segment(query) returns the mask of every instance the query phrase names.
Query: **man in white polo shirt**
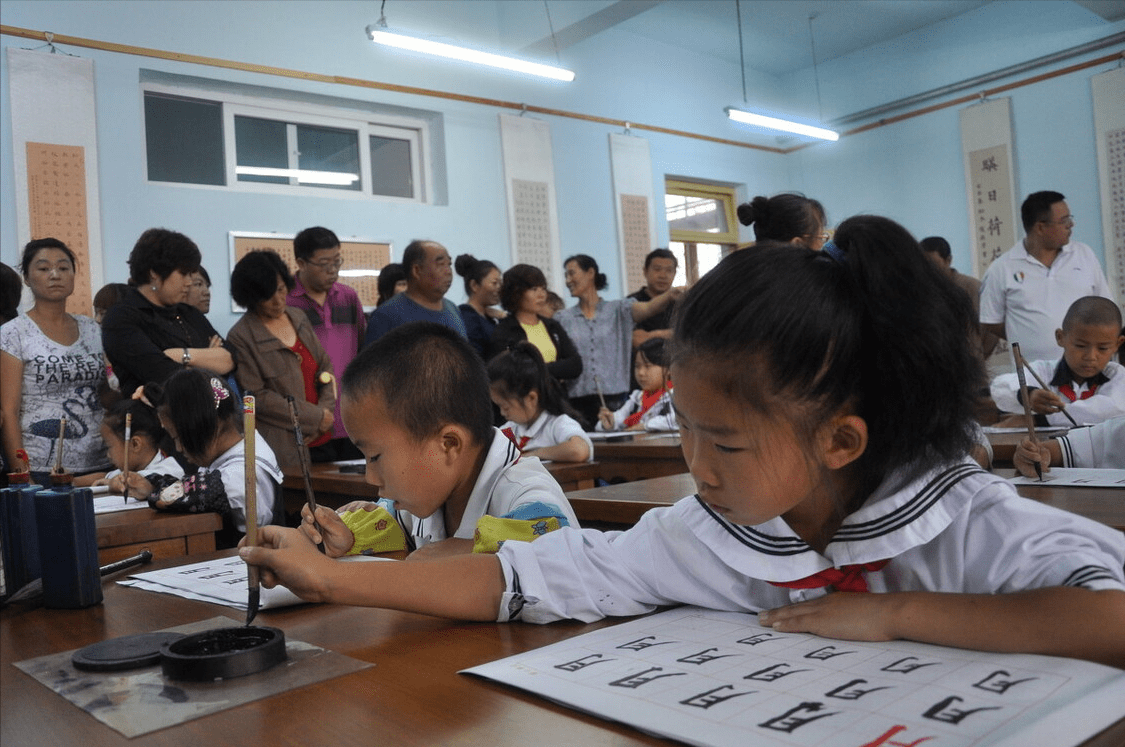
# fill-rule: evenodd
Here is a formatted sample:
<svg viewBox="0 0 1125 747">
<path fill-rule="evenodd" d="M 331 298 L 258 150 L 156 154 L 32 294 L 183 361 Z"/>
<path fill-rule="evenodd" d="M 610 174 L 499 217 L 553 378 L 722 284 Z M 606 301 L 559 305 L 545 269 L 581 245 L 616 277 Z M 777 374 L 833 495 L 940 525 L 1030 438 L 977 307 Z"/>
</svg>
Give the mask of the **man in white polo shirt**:
<svg viewBox="0 0 1125 747">
<path fill-rule="evenodd" d="M 1021 216 L 1027 237 L 993 261 L 981 281 L 980 318 L 982 329 L 1019 344 L 1024 358 L 1029 361 L 1058 358 L 1061 352 L 1054 336 L 1069 306 L 1080 297 L 1095 295 L 1113 299 L 1102 268 L 1092 249 L 1084 243 L 1070 241 L 1074 220 L 1062 194 L 1051 190 L 1030 194 L 1021 206 Z"/>
</svg>

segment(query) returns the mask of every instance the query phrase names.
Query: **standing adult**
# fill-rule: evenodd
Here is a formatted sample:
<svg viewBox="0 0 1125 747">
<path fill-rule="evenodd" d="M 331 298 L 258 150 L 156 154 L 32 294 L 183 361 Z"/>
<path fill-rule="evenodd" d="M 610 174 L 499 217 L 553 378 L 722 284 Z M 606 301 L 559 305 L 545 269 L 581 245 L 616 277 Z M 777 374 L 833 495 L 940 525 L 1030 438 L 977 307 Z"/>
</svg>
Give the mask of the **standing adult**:
<svg viewBox="0 0 1125 747">
<path fill-rule="evenodd" d="M 984 274 L 980 298 L 980 321 L 984 330 L 1020 345 L 1022 356 L 1029 361 L 1058 358 L 1060 353 L 1055 334 L 1071 304 L 1079 298 L 1092 295 L 1113 298 L 1100 263 L 1090 247 L 1081 242 L 1071 241 L 1071 233 L 1075 222 L 1063 195 L 1053 190 L 1029 194 L 1021 206 L 1021 218 L 1026 234 L 1025 238 L 994 260 Z"/>
<path fill-rule="evenodd" d="M 468 253 L 457 256 L 454 265 L 456 272 L 463 277 L 467 302 L 458 306 L 469 342 L 481 357 L 485 359 L 490 339 L 497 323 L 504 313 L 494 308 L 500 301 L 500 292 L 502 276 L 497 266 L 489 260 L 479 260 Z"/>
<path fill-rule="evenodd" d="M 415 239 L 403 251 L 402 265 L 407 279 L 407 290 L 395 296 L 372 312 L 368 319 L 366 342 L 371 343 L 394 328 L 410 322 L 421 321 L 434 322 L 449 327 L 463 337 L 468 337 L 458 306 L 444 297 L 452 283 L 453 272 L 450 254 L 443 245 L 435 241 Z"/>
<path fill-rule="evenodd" d="M 987 358 L 993 351 L 998 341 L 996 334 L 981 330 L 979 322 L 981 282 L 974 277 L 960 273 L 952 266 L 952 257 L 951 248 L 947 240 L 938 236 L 931 236 L 921 240 L 919 244 L 926 256 L 943 272 L 947 273 L 951 280 L 968 295 L 978 322 L 973 342 L 981 351 L 982 357 Z"/>
<path fill-rule="evenodd" d="M 198 309 L 185 303 L 193 274 L 200 266 L 201 254 L 195 243 L 182 233 L 154 228 L 146 231 L 139 237 L 129 256 L 130 286 L 121 301 L 108 310 L 102 322 L 102 340 L 105 351 L 119 380 L 121 392 L 129 397 L 138 387 L 150 382 L 161 383 L 178 370 L 190 367 L 203 368 L 226 376 L 233 371 L 235 364 L 231 349 Z"/>
<path fill-rule="evenodd" d="M 827 222 L 824 209 L 820 202 L 796 193 L 782 193 L 772 197 L 756 196 L 750 202 L 741 204 L 737 208 L 737 215 L 742 225 L 753 226 L 756 242 L 770 240 L 783 242 L 819 251 L 829 238 L 826 229 Z"/>
<path fill-rule="evenodd" d="M 59 430 L 65 418 L 62 468 L 75 475 L 104 472 L 109 465 L 100 427 L 104 413 L 98 393 L 106 378 L 100 328 L 91 317 L 66 313 L 66 300 L 74 292 L 76 259 L 72 251 L 58 239 L 46 238 L 29 242 L 24 249 L 21 265 L 23 280 L 31 291 L 34 305 L 0 327 L 0 403 L 3 449 L 7 465 L 22 465 L 16 455 L 21 449 L 28 454 L 30 470 L 41 480 L 56 465 Z"/>
<path fill-rule="evenodd" d="M 487 360 L 523 341 L 528 341 L 537 347 L 546 363 L 548 374 L 563 383 L 578 377 L 582 370 L 582 359 L 573 342 L 560 323 L 548 314 L 546 304 L 547 282 L 543 272 L 537 267 L 526 264 L 516 264 L 503 274 L 500 292 L 500 304 L 509 315 L 498 323 L 492 335 L 487 352 Z"/>
<path fill-rule="evenodd" d="M 678 269 L 678 258 L 668 248 L 657 248 L 646 255 L 643 270 L 646 285 L 628 296 L 638 301 L 647 302 L 671 289 Z M 660 312 L 636 324 L 633 334 L 633 349 L 637 348 L 646 341 L 653 338 L 671 339 L 671 322 L 676 304 L 672 303 Z"/>
<path fill-rule="evenodd" d="M 608 285 L 605 275 L 600 273 L 596 261 L 588 255 L 580 254 L 568 258 L 564 264 L 566 284 L 572 296 L 578 298 L 578 304 L 554 315 L 575 343 L 583 361 L 582 373 L 569 385 L 570 401 L 583 417 L 590 428 L 597 422 L 597 414 L 605 398 L 605 407 L 617 410 L 628 396 L 632 363 L 632 342 L 635 323 L 649 318 L 665 309 L 682 295 L 682 288 L 673 288 L 649 301 L 637 301 L 634 297 L 605 302 L 597 293 Z"/>
<path fill-rule="evenodd" d="M 231 277 L 231 294 L 236 302 L 247 309 L 247 313 L 229 330 L 228 339 L 237 352 L 239 360 L 237 379 L 241 388 L 256 395 L 257 429 L 269 444 L 282 468 L 300 469 L 301 454 L 294 437 L 293 421 L 288 399 L 293 398 L 304 441 L 299 448 L 306 450 L 323 445 L 332 437 L 336 396 L 331 361 L 321 345 L 306 314 L 295 307 L 287 306 L 287 296 L 296 283 L 283 261 L 274 251 L 255 251 L 247 254 L 236 264 Z"/>
<path fill-rule="evenodd" d="M 344 263 L 339 239 L 333 231 L 319 226 L 304 229 L 295 236 L 293 244 L 298 267 L 293 288 L 287 297 L 287 305 L 304 310 L 322 347 L 331 361 L 333 375 L 337 381 L 363 344 L 366 327 L 366 319 L 358 294 L 353 288 L 338 282 L 340 269 Z M 328 442 L 309 451 L 314 462 L 359 458 L 363 456 L 347 436 L 341 419 L 338 398 L 335 404 L 332 436 Z"/>
<path fill-rule="evenodd" d="M 405 292 L 407 285 L 405 273 L 400 263 L 387 263 L 380 271 L 377 282 L 377 290 L 378 294 L 376 306 L 380 306 L 397 294 Z"/>
<path fill-rule="evenodd" d="M 201 265 L 196 273 L 192 274 L 186 303 L 197 308 L 204 316 L 210 312 L 211 280 L 205 268 Z"/>
</svg>

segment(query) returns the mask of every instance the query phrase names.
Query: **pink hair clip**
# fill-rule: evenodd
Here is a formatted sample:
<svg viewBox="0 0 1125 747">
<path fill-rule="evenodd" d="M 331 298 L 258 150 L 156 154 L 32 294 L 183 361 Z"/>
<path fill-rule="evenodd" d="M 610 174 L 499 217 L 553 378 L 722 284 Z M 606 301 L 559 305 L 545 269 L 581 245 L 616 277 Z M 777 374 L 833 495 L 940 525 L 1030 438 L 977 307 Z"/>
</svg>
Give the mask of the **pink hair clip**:
<svg viewBox="0 0 1125 747">
<path fill-rule="evenodd" d="M 230 393 L 221 380 L 216 377 L 211 377 L 210 382 L 216 410 L 218 408 L 221 401 L 230 398 Z"/>
</svg>

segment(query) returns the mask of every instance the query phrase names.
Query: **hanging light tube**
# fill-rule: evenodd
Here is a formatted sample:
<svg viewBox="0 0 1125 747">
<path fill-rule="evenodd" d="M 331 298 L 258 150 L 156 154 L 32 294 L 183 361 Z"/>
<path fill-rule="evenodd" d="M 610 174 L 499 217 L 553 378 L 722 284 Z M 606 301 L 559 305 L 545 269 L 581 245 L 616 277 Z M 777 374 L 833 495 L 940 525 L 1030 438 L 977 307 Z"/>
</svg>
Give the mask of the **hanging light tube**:
<svg viewBox="0 0 1125 747">
<path fill-rule="evenodd" d="M 738 122 L 820 139 L 830 141 L 835 141 L 839 140 L 839 134 L 835 131 L 752 113 L 730 107 L 726 107 L 725 111 L 730 119 Z"/>
<path fill-rule="evenodd" d="M 576 73 L 565 69 L 471 49 L 412 37 L 388 31 L 377 26 L 368 26 L 366 30 L 369 37 L 373 42 L 402 49 L 426 53 L 437 56 L 464 61 L 567 82 L 573 81 Z"/>
</svg>

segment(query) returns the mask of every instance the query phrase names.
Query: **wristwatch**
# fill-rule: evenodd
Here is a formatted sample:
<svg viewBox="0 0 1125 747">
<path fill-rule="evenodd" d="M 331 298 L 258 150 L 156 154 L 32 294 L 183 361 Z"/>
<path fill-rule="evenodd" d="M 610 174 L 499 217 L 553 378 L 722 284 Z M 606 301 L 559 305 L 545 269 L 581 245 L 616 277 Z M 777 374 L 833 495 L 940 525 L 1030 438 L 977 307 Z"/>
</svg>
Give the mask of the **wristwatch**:
<svg viewBox="0 0 1125 747">
<path fill-rule="evenodd" d="M 192 357 L 189 348 L 185 347 L 183 348 L 182 363 L 185 367 L 191 363 Z"/>
</svg>

